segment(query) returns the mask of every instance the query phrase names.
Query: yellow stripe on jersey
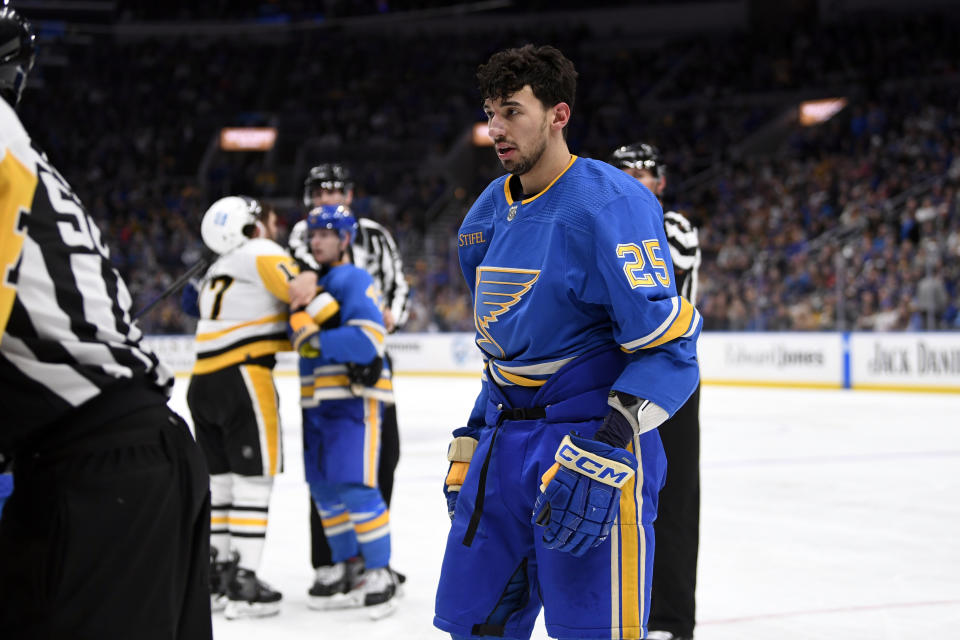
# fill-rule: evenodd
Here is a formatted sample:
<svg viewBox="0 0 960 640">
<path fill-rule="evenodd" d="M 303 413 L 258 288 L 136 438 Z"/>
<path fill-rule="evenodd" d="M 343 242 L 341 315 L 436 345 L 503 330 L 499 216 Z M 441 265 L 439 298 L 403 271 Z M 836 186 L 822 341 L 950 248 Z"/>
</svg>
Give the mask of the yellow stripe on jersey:
<svg viewBox="0 0 960 640">
<path fill-rule="evenodd" d="M 218 525 L 226 525 L 228 520 L 227 516 L 211 516 L 211 526 Z"/>
<path fill-rule="evenodd" d="M 383 325 L 371 321 L 358 319 L 348 321 L 346 325 L 359 327 L 373 344 L 380 354 L 380 348 L 383 344 L 385 339 L 385 329 Z"/>
<path fill-rule="evenodd" d="M 539 380 L 525 377 L 510 373 L 498 367 L 497 373 L 510 382 L 519 386 L 532 387 L 541 387 L 546 383 L 546 379 Z"/>
<path fill-rule="evenodd" d="M 264 475 L 272 477 L 279 472 L 280 459 L 279 448 L 279 431 L 280 433 L 278 406 L 276 392 L 273 382 L 271 370 L 266 367 L 257 365 L 241 367 L 253 392 L 251 399 L 254 405 L 258 423 L 262 431 L 261 436 L 264 455 Z"/>
<path fill-rule="evenodd" d="M 343 387 L 348 387 L 351 385 L 351 381 L 347 375 L 335 375 L 331 376 L 319 376 L 315 378 L 314 384 L 314 388 Z"/>
<path fill-rule="evenodd" d="M 8 275 L 18 262 L 22 249 L 25 234 L 17 228 L 20 221 L 21 211 L 29 213 L 32 204 L 37 184 L 37 176 L 8 151 L 0 162 L 0 339 L 1 341 L 16 295 L 16 286 L 8 281 Z"/>
<path fill-rule="evenodd" d="M 565 167 L 545 188 L 535 195 L 522 200 L 520 204 L 527 204 L 533 201 L 548 191 L 573 164 L 576 160 L 578 156 L 572 155 L 568 163 Z M 514 176 L 510 175 L 504 183 L 504 191 L 508 206 L 513 204 L 513 199 L 510 190 L 510 179 Z"/>
<path fill-rule="evenodd" d="M 364 327 L 361 329 L 367 337 L 371 339 L 375 347 L 384 343 L 385 337 L 383 333 L 369 327 Z"/>
<path fill-rule="evenodd" d="M 237 324 L 223 330 L 215 332 L 201 333 L 196 335 L 196 341 L 200 342 L 214 340 L 228 334 L 233 331 L 243 328 L 260 324 L 267 324 L 279 322 L 286 322 L 288 318 L 286 313 L 272 315 L 246 322 Z"/>
<path fill-rule="evenodd" d="M 651 343 L 642 347 L 643 349 L 655 347 L 680 337 L 687 333 L 694 316 L 694 307 L 689 301 L 681 297 L 680 300 L 680 310 L 676 319 L 668 329 L 664 335 Z"/>
<path fill-rule="evenodd" d="M 673 321 L 658 338 L 646 344 L 633 348 L 621 346 L 622 350 L 628 353 L 632 353 L 640 349 L 646 349 L 655 347 L 685 335 L 690 330 L 692 321 L 694 320 L 695 310 L 688 300 L 682 297 L 679 297 L 680 308 L 675 319 Z"/>
<path fill-rule="evenodd" d="M 289 288 L 289 281 L 299 273 L 299 266 L 287 255 L 257 255 L 256 260 L 256 266 L 262 282 L 267 290 L 277 298 L 286 303 L 290 303 Z"/>
<path fill-rule="evenodd" d="M 280 351 L 284 351 L 292 349 L 288 340 L 263 340 L 238 347 L 216 356 L 210 357 L 198 357 L 192 372 L 194 374 L 204 374 L 211 373 L 232 365 L 238 364 L 250 359 L 272 355 Z"/>
<path fill-rule="evenodd" d="M 320 290 L 308 304 L 304 310 L 317 324 L 321 326 L 336 314 L 340 309 L 339 304 L 335 298 L 328 292 Z"/>
</svg>

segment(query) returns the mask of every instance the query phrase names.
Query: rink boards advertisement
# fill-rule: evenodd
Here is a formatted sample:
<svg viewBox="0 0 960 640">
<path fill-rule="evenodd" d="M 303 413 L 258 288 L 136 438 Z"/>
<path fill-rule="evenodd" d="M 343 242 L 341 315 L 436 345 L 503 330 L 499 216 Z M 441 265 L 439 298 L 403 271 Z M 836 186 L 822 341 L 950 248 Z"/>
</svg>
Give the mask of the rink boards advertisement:
<svg viewBox="0 0 960 640">
<path fill-rule="evenodd" d="M 754 386 L 948 392 L 960 392 L 960 333 L 755 333 L 707 332 L 701 335 L 698 345 L 702 381 L 706 385 Z M 483 363 L 472 333 L 400 333 L 388 337 L 388 348 L 397 376 L 478 376 Z M 193 366 L 194 345 L 192 336 L 150 336 L 145 340 L 164 362 L 179 375 L 187 375 Z M 286 375 L 296 374 L 296 355 L 288 352 L 278 355 L 276 372 Z"/>
<path fill-rule="evenodd" d="M 904 387 L 920 387 L 930 391 L 960 392 L 960 333 L 886 334 L 859 333 L 850 335 L 851 386 L 856 389 L 895 390 Z"/>
</svg>

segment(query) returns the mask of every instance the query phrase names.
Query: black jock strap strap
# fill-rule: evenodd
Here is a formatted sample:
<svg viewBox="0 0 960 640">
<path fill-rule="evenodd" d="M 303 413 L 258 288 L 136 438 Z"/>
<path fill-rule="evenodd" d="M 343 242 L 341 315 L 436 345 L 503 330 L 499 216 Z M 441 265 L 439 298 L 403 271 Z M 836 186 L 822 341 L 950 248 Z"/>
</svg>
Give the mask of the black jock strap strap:
<svg viewBox="0 0 960 640">
<path fill-rule="evenodd" d="M 545 407 L 527 407 L 525 408 L 518 408 L 500 409 L 498 417 L 498 426 L 507 420 L 532 420 L 541 419 L 546 417 Z"/>
<path fill-rule="evenodd" d="M 505 420 L 534 420 L 546 417 L 545 407 L 517 408 L 505 409 L 501 407 L 485 458 L 481 467 L 474 509 L 462 542 L 466 546 L 471 546 L 479 526 L 483 511 L 485 496 L 486 480 L 490 462 L 499 430 Z M 489 633 L 485 635 L 494 635 Z"/>
</svg>

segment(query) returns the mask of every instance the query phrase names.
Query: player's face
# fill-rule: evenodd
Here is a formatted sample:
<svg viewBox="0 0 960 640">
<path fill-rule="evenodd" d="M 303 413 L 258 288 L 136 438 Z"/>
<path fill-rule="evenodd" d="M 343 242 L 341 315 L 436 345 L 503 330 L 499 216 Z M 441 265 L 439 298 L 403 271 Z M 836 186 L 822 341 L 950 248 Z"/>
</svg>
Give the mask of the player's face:
<svg viewBox="0 0 960 640">
<path fill-rule="evenodd" d="M 484 110 L 488 118 L 488 134 L 493 141 L 496 153 L 505 170 L 517 176 L 521 176 L 531 171 L 538 163 L 547 147 L 551 111 L 534 95 L 530 85 L 525 85 L 521 90 L 503 99 L 489 99 L 484 102 Z"/>
<path fill-rule="evenodd" d="M 649 169 L 623 168 L 625 172 L 635 178 L 650 190 L 656 196 L 661 196 L 665 186 L 665 182 L 655 176 Z"/>
<path fill-rule="evenodd" d="M 342 205 L 349 206 L 352 200 L 353 194 L 352 188 L 346 192 L 341 189 L 328 189 L 316 187 L 311 190 L 311 196 L 313 207 L 329 205 Z"/>
<path fill-rule="evenodd" d="M 339 260 L 343 251 L 346 247 L 346 240 L 341 240 L 338 232 L 333 229 L 315 229 L 310 232 L 310 246 L 311 252 L 315 260 L 320 264 L 331 264 Z"/>
</svg>

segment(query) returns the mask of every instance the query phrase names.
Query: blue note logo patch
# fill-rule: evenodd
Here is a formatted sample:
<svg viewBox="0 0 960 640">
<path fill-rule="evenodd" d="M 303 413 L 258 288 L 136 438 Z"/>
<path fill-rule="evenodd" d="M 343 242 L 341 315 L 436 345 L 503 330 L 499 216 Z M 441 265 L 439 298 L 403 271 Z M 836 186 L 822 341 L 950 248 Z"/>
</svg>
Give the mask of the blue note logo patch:
<svg viewBox="0 0 960 640">
<path fill-rule="evenodd" d="M 505 352 L 492 336 L 491 325 L 517 305 L 523 297 L 532 287 L 540 276 L 540 270 L 518 269 L 495 267 L 478 267 L 476 271 L 476 280 L 474 309 L 475 313 L 475 325 L 481 337 L 476 343 L 493 356 L 502 358 L 506 356 Z"/>
</svg>

